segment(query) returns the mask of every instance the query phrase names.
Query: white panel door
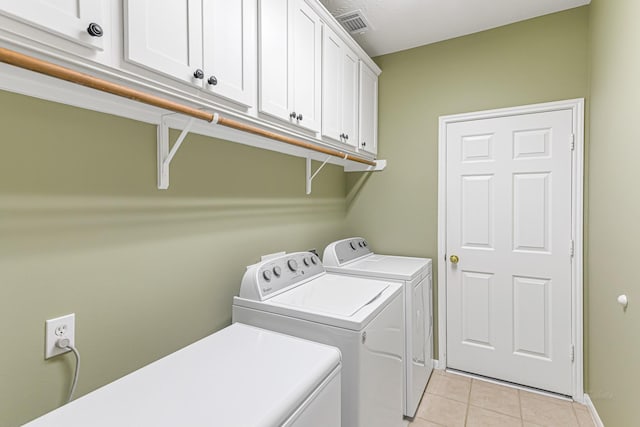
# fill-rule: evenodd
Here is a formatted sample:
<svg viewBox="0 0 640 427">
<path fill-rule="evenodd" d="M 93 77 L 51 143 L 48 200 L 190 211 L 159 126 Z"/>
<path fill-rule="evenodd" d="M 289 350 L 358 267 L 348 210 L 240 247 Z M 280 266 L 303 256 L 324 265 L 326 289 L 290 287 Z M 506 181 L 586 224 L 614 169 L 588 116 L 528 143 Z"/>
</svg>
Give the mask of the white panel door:
<svg viewBox="0 0 640 427">
<path fill-rule="evenodd" d="M 294 9 L 292 13 L 293 27 L 291 41 L 291 47 L 293 56 L 291 73 L 293 78 L 293 106 L 297 115 L 296 122 L 300 126 L 320 133 L 321 119 L 321 47 L 322 25 L 319 17 L 304 0 L 291 0 Z"/>
<path fill-rule="evenodd" d="M 447 204 L 447 363 L 448 367 L 568 395 L 572 394 L 572 313 L 571 278 L 572 252 L 571 229 L 571 202 L 572 110 L 553 111 L 447 124 Z M 452 254 L 460 258 L 456 265 L 451 259 Z"/>
<path fill-rule="evenodd" d="M 204 75 L 202 63 L 202 4 L 200 0 L 129 0 L 126 7 L 127 29 L 125 45 L 127 60 L 175 78 L 198 86 L 202 86 Z"/>
<path fill-rule="evenodd" d="M 256 12 L 256 0 L 203 0 L 203 57 L 205 88 L 216 94 L 247 106 L 251 105 L 253 86 L 251 79 L 256 75 L 252 70 L 256 53 L 256 34 L 252 26 L 256 26 L 254 19 Z"/>
<path fill-rule="evenodd" d="M 366 65 L 360 60 L 359 87 L 359 138 L 358 149 L 377 155 L 377 103 L 378 79 L 375 73 Z"/>
<path fill-rule="evenodd" d="M 289 6 L 287 0 L 259 0 L 259 35 L 258 39 L 259 47 L 259 111 L 284 120 L 291 121 L 290 116 L 293 112 L 293 98 L 290 93 L 291 81 L 289 62 L 290 51 L 289 44 Z"/>
<path fill-rule="evenodd" d="M 0 13 L 10 16 L 39 28 L 53 33 L 86 46 L 102 50 L 104 37 L 93 31 L 94 35 L 89 34 L 88 28 L 92 24 L 96 24 L 101 27 L 103 32 L 111 30 L 105 26 L 103 8 L 104 0 L 66 0 L 62 1 L 32 0 L 0 0 Z"/>
</svg>

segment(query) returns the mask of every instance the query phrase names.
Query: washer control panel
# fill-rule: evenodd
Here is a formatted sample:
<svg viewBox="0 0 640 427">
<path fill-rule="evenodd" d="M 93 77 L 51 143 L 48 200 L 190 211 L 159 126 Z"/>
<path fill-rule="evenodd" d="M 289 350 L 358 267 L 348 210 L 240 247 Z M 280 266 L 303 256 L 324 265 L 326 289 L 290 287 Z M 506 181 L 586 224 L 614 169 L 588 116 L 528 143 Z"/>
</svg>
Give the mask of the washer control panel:
<svg viewBox="0 0 640 427">
<path fill-rule="evenodd" d="M 359 237 L 341 240 L 335 244 L 335 252 L 338 262 L 342 264 L 365 255 L 372 253 L 366 240 Z"/>
<path fill-rule="evenodd" d="M 325 270 L 319 258 L 315 254 L 308 252 L 299 252 L 297 253 L 287 254 L 274 258 L 269 259 L 248 267 L 242 282 L 240 296 L 249 299 L 265 300 L 285 289 L 293 286 L 316 275 L 323 273 Z"/>
</svg>

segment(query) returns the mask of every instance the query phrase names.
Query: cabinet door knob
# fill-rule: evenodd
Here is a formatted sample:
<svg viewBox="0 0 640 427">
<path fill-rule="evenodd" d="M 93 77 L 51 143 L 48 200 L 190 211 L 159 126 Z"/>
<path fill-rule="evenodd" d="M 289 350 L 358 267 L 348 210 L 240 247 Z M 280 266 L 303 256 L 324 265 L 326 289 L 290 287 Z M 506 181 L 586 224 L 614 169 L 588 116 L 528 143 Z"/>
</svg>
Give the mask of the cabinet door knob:
<svg viewBox="0 0 640 427">
<path fill-rule="evenodd" d="M 299 121 L 302 121 L 303 119 L 303 118 L 302 114 L 298 114 L 296 119 Z"/>
<path fill-rule="evenodd" d="M 290 117 L 291 119 L 295 119 L 296 118 L 296 114 L 295 111 L 291 113 L 290 112 Z"/>
<path fill-rule="evenodd" d="M 362 147 L 365 147 L 366 146 L 366 142 L 363 141 L 362 143 Z"/>
<path fill-rule="evenodd" d="M 340 139 L 344 139 L 345 137 L 345 135 L 346 134 L 342 133 L 339 135 Z"/>
<path fill-rule="evenodd" d="M 344 135 L 345 140 L 348 140 L 349 139 L 349 135 L 347 134 Z"/>
<path fill-rule="evenodd" d="M 88 34 L 89 34 L 94 37 L 102 37 L 103 35 L 103 31 L 100 25 L 94 22 L 90 23 L 87 29 Z"/>
<path fill-rule="evenodd" d="M 217 85 L 218 81 L 216 77 L 211 75 L 207 81 L 209 85 Z"/>
<path fill-rule="evenodd" d="M 197 69 L 193 74 L 193 76 L 197 79 L 203 79 L 204 77 L 204 73 L 201 69 Z"/>
</svg>

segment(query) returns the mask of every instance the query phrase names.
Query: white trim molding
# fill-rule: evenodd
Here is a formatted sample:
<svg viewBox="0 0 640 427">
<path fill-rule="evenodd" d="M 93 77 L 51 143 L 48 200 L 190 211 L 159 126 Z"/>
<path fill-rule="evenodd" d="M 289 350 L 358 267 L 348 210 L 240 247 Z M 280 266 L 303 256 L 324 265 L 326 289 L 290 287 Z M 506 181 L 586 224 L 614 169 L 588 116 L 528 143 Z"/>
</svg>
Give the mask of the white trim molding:
<svg viewBox="0 0 640 427">
<path fill-rule="evenodd" d="M 446 156 L 447 126 L 452 123 L 517 115 L 565 110 L 571 110 L 573 115 L 574 148 L 572 159 L 572 238 L 575 244 L 572 268 L 572 343 L 575 349 L 575 360 L 572 373 L 573 377 L 572 398 L 580 403 L 585 402 L 583 362 L 583 249 L 584 149 L 584 98 L 475 112 L 444 116 L 439 117 L 438 168 L 438 280 L 438 360 L 438 368 L 447 369 L 446 304 L 446 227 L 447 223 L 446 200 Z"/>
<path fill-rule="evenodd" d="M 599 415 L 593 403 L 588 394 L 585 393 L 584 396 L 585 404 L 588 408 L 593 421 L 596 427 L 604 427 L 604 424 L 599 416 Z"/>
</svg>

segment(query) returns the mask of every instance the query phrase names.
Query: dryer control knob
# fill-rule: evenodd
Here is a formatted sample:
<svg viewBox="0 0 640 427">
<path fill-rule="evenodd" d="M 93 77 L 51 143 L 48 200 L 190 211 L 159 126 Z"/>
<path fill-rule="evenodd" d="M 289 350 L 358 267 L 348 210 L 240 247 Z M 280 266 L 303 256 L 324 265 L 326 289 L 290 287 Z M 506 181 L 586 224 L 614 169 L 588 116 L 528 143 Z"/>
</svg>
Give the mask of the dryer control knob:
<svg viewBox="0 0 640 427">
<path fill-rule="evenodd" d="M 263 277 L 266 281 L 270 281 L 272 277 L 272 274 L 270 270 L 265 270 L 263 273 Z"/>
<path fill-rule="evenodd" d="M 273 273 L 276 277 L 280 277 L 281 273 L 281 268 L 278 266 L 274 266 L 273 269 Z"/>
<path fill-rule="evenodd" d="M 354 242 L 350 242 L 350 247 L 353 249 L 351 250 L 356 250 L 356 243 Z"/>
<path fill-rule="evenodd" d="M 317 256 L 313 255 L 311 258 L 311 262 L 315 265 L 319 264 L 318 263 L 318 259 Z"/>
<path fill-rule="evenodd" d="M 309 266 L 310 264 L 310 259 L 309 257 L 305 257 L 303 260 L 305 266 Z"/>
<path fill-rule="evenodd" d="M 364 245 L 363 241 L 360 241 L 358 244 L 361 248 L 365 246 Z"/>
<path fill-rule="evenodd" d="M 292 271 L 296 271 L 298 267 L 297 261 L 294 259 L 290 259 L 287 264 L 289 269 Z"/>
</svg>

